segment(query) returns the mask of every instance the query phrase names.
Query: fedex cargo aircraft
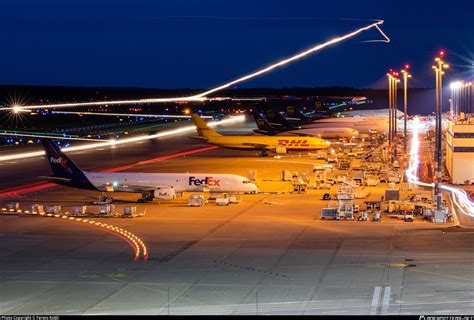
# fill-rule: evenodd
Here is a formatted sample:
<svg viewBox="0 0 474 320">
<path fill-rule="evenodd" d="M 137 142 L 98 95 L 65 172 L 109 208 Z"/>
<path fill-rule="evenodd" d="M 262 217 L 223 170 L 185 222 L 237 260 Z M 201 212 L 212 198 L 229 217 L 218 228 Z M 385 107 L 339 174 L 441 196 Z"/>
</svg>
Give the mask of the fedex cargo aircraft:
<svg viewBox="0 0 474 320">
<path fill-rule="evenodd" d="M 257 186 L 246 178 L 242 176 L 231 174 L 197 173 L 135 173 L 119 172 L 115 173 L 105 172 L 84 172 L 60 150 L 51 140 L 46 139 L 42 140 L 46 153 L 46 157 L 51 167 L 54 175 L 41 178 L 58 184 L 80 189 L 96 190 L 107 192 L 117 192 L 140 193 L 142 196 L 138 202 L 146 202 L 151 201 L 155 198 L 166 200 L 172 200 L 177 196 L 181 196 L 183 192 L 203 192 L 220 193 L 224 192 L 235 193 L 255 193 L 258 191 Z"/>
</svg>

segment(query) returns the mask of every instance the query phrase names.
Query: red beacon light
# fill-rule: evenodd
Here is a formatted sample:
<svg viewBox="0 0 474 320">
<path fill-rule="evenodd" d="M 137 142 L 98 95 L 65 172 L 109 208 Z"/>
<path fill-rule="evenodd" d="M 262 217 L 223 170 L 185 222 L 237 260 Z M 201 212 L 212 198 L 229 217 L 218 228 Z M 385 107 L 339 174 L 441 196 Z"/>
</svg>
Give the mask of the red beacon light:
<svg viewBox="0 0 474 320">
<path fill-rule="evenodd" d="M 408 65 L 407 63 L 405 66 L 405 69 L 409 69 L 410 67 L 409 63 Z"/>
<path fill-rule="evenodd" d="M 440 56 L 444 56 L 445 55 L 445 51 L 444 50 L 440 50 L 439 52 Z"/>
</svg>

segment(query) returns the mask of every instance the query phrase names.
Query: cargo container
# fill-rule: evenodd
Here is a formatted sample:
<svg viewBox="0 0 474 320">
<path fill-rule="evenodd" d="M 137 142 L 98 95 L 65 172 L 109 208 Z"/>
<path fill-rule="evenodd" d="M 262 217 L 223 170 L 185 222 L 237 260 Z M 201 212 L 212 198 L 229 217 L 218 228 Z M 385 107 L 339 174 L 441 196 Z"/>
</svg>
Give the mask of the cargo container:
<svg viewBox="0 0 474 320">
<path fill-rule="evenodd" d="M 128 217 L 137 215 L 137 207 L 135 206 L 125 206 L 123 209 L 123 215 L 124 217 Z"/>
<path fill-rule="evenodd" d="M 61 211 L 61 206 L 59 205 L 47 205 L 46 208 L 46 213 L 51 214 L 59 214 Z"/>
<path fill-rule="evenodd" d="M 83 205 L 79 206 L 73 206 L 72 211 L 74 215 L 83 215 L 85 214 L 87 210 L 87 206 Z"/>
<path fill-rule="evenodd" d="M 113 216 L 115 213 L 115 206 L 112 204 L 106 204 L 104 205 L 100 205 L 99 208 L 99 213 L 100 215 L 104 215 Z"/>
<path fill-rule="evenodd" d="M 196 207 L 205 205 L 207 201 L 202 194 L 191 194 L 188 199 L 188 206 Z"/>
<path fill-rule="evenodd" d="M 340 218 L 337 208 L 322 208 L 321 211 L 321 219 L 339 220 Z"/>
</svg>

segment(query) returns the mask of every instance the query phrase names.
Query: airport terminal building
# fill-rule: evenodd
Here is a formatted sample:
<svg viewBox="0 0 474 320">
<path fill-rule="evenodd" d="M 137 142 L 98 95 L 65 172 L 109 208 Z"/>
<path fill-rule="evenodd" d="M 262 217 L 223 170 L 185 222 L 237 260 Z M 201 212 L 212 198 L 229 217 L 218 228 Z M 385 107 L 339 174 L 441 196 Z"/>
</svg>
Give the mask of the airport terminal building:
<svg viewBox="0 0 474 320">
<path fill-rule="evenodd" d="M 473 183 L 474 181 L 474 116 L 471 115 L 460 119 L 447 121 L 446 134 L 446 166 L 451 178 L 452 183 L 456 184 Z"/>
</svg>

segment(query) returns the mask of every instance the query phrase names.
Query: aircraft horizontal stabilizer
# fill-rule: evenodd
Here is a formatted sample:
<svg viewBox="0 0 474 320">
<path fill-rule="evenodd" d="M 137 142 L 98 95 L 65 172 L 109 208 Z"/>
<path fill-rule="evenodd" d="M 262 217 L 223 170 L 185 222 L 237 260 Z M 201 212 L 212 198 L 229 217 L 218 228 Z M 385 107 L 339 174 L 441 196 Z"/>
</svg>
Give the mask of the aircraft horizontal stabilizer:
<svg viewBox="0 0 474 320">
<path fill-rule="evenodd" d="M 251 146 L 257 149 L 266 150 L 270 149 L 273 147 L 266 144 L 249 143 L 246 142 L 241 145 L 247 146 Z"/>
<path fill-rule="evenodd" d="M 45 180 L 52 182 L 58 181 L 59 182 L 68 182 L 72 180 L 68 178 L 57 177 L 53 176 L 40 176 L 37 178 Z"/>
<path fill-rule="evenodd" d="M 191 136 L 190 138 L 197 140 L 208 141 L 209 139 L 208 137 L 202 136 Z"/>
</svg>

